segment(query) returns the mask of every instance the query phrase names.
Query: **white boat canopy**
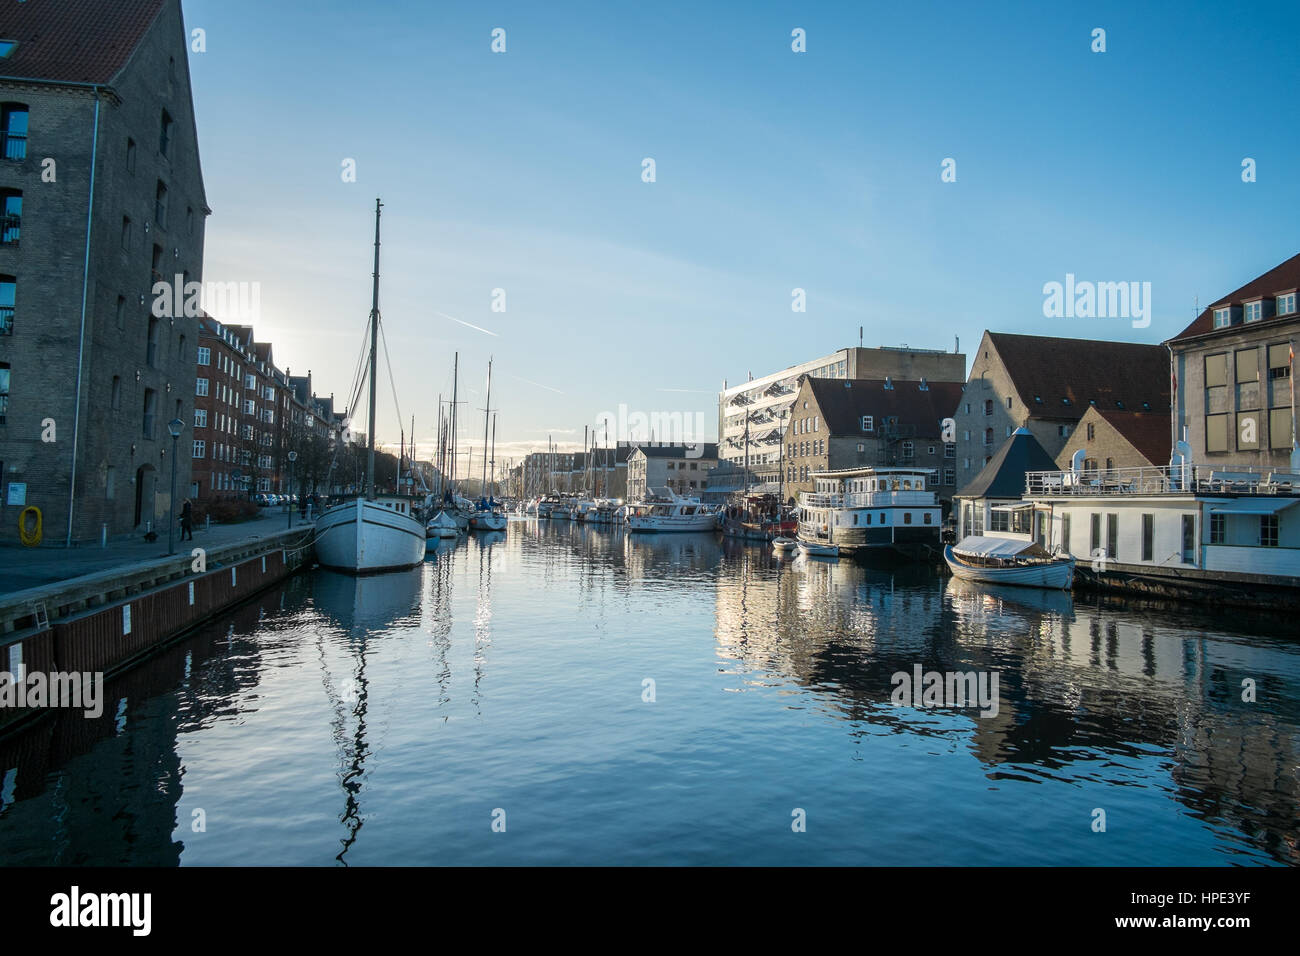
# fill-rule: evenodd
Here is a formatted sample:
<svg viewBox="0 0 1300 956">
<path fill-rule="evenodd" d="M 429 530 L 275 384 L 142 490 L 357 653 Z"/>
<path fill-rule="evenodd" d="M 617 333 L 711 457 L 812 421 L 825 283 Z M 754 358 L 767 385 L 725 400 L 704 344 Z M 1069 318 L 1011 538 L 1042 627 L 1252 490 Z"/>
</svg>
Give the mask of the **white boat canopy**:
<svg viewBox="0 0 1300 956">
<path fill-rule="evenodd" d="M 991 557 L 1008 558 L 1027 553 L 1042 554 L 1043 550 L 1034 541 L 984 536 L 968 536 L 952 547 L 955 554 L 971 557 Z"/>
</svg>

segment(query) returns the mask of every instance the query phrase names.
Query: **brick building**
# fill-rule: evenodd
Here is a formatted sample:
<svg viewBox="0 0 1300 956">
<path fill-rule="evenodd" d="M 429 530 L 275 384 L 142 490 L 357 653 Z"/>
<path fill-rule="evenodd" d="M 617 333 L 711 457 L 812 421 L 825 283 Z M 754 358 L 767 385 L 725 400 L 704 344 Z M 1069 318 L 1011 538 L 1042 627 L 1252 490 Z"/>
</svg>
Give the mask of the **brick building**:
<svg viewBox="0 0 1300 956">
<path fill-rule="evenodd" d="M 1286 471 L 1300 470 L 1300 453 L 1293 458 L 1293 351 L 1300 336 L 1300 313 L 1297 309 L 1300 275 L 1299 254 L 1210 305 L 1194 322 L 1167 343 L 1173 355 L 1177 392 L 1173 426 L 1176 441 L 1186 433 L 1193 461 L 1218 467 Z"/>
<path fill-rule="evenodd" d="M 155 283 L 177 277 L 201 283 L 205 216 L 209 215 L 200 166 L 188 67 L 186 35 L 179 0 L 44 0 L 6 6 L 2 37 L 11 44 L 0 64 L 0 193 L 4 214 L 0 251 L 0 482 L 11 505 L 0 505 L 0 540 L 16 538 L 19 501 L 41 509 L 46 543 L 63 543 L 166 527 L 171 502 L 170 419 L 185 423 L 176 458 L 178 493 L 188 488 L 197 319 L 156 308 Z"/>
<path fill-rule="evenodd" d="M 1093 407 L 1105 410 L 1168 413 L 1170 388 L 1168 351 L 1163 346 L 985 332 L 974 356 L 970 374 L 955 412 L 957 488 L 973 480 L 1018 427 L 1027 428 L 1051 459 L 1056 457 L 1069 441 L 1084 414 Z"/>
<path fill-rule="evenodd" d="M 784 441 L 784 496 L 788 499 L 814 489 L 813 473 L 857 467 L 899 465 L 931 468 L 936 472 L 932 487 L 942 500 L 950 499 L 955 489 L 955 444 L 943 442 L 942 420 L 951 416 L 963 391 L 961 382 L 826 379 L 807 376 L 801 379 L 788 424 L 778 442 Z"/>
</svg>

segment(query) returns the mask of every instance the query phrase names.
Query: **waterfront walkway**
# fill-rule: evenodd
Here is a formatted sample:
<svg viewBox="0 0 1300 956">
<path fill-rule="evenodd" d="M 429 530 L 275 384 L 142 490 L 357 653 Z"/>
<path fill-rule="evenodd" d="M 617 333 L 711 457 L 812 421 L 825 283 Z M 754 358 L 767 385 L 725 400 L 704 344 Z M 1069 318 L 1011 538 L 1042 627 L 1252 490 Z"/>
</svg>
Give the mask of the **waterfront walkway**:
<svg viewBox="0 0 1300 956">
<path fill-rule="evenodd" d="M 142 536 L 108 542 L 106 549 L 97 544 L 74 547 L 46 546 L 27 548 L 20 545 L 0 544 L 0 595 L 6 594 L 149 561 L 167 556 L 167 540 L 165 534 L 155 541 L 147 543 Z M 179 534 L 175 544 L 176 554 L 188 554 L 196 547 L 212 549 L 266 536 L 287 529 L 287 517 L 282 509 L 264 509 L 256 519 L 235 524 L 213 525 L 207 530 L 195 528 L 193 541 L 179 541 Z M 307 523 L 295 512 L 294 529 L 302 528 Z"/>
</svg>

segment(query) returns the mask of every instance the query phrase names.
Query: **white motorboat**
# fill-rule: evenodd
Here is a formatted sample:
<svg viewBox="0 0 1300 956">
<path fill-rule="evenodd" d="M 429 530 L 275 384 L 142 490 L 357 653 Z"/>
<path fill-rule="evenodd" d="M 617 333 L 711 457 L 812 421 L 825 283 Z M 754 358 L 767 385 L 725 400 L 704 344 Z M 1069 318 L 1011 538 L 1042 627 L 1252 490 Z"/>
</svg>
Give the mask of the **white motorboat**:
<svg viewBox="0 0 1300 956">
<path fill-rule="evenodd" d="M 470 530 L 477 531 L 496 532 L 505 530 L 508 522 L 507 516 L 502 512 L 494 508 L 483 508 L 472 513 L 469 518 Z"/>
<path fill-rule="evenodd" d="M 644 532 L 695 532 L 714 531 L 717 526 L 717 513 L 697 498 L 683 498 L 668 490 L 667 494 L 627 505 L 626 523 L 629 531 Z"/>
<path fill-rule="evenodd" d="M 1054 589 L 1069 589 L 1073 583 L 1075 560 L 1072 556 L 1051 554 L 1032 540 L 983 536 L 971 536 L 944 548 L 945 560 L 954 577 L 964 580 L 995 584 Z"/>
<path fill-rule="evenodd" d="M 797 547 L 799 543 L 797 539 L 786 537 L 777 537 L 772 539 L 772 546 L 774 551 L 780 553 L 788 553 L 793 551 Z"/>
<path fill-rule="evenodd" d="M 419 564 L 424 560 L 426 541 L 425 525 L 413 515 L 414 498 L 398 495 L 378 495 L 375 489 L 376 374 L 377 370 L 376 345 L 380 320 L 379 298 L 380 213 L 382 204 L 377 199 L 376 203 L 372 305 L 370 316 L 369 375 L 369 407 L 367 487 L 365 496 L 346 500 L 324 511 L 315 524 L 315 551 L 319 563 L 328 568 L 358 573 L 405 569 Z"/>
<path fill-rule="evenodd" d="M 798 547 L 801 553 L 806 556 L 815 557 L 839 557 L 839 546 L 834 544 L 818 543 L 800 539 L 798 543 Z"/>
</svg>

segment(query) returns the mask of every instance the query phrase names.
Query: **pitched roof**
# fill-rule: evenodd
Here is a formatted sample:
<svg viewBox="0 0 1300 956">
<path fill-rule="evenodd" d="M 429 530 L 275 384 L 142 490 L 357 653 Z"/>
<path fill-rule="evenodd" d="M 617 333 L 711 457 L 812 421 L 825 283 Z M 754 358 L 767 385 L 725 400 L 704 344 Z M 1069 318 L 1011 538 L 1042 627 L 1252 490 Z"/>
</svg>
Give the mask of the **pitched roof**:
<svg viewBox="0 0 1300 956">
<path fill-rule="evenodd" d="M 1033 417 L 1078 421 L 1094 401 L 1099 409 L 1120 408 L 1152 411 L 1169 408 L 1170 386 L 1169 354 L 1163 346 L 1130 343 L 989 332 L 985 333 L 1000 357 L 1021 400 Z"/>
<path fill-rule="evenodd" d="M 61 82 L 108 84 L 118 75 L 168 0 L 29 0 L 29 2 L 6 4 L 0 30 L 4 39 L 18 42 L 10 56 L 0 62 L 0 75 L 16 78 Z"/>
<path fill-rule="evenodd" d="M 1097 408 L 1097 413 L 1111 425 L 1153 465 L 1162 465 L 1169 462 L 1172 448 L 1171 419 L 1169 413 L 1143 412 Z"/>
<path fill-rule="evenodd" d="M 1170 341 L 1177 341 L 1216 331 L 1213 327 L 1213 310 L 1228 305 L 1241 305 L 1245 300 L 1272 295 L 1300 288 L 1300 253 L 1211 304 L 1188 326 Z M 1273 316 L 1260 321 L 1265 324 L 1277 318 Z M 1220 331 L 1229 332 L 1233 326 Z"/>
<path fill-rule="evenodd" d="M 825 379 L 809 377 L 805 380 L 817 403 L 830 433 L 861 435 L 861 418 L 870 415 L 879 420 L 888 417 L 897 417 L 899 424 L 918 426 L 918 437 L 940 437 L 942 419 L 952 415 L 958 406 L 963 385 L 956 382 L 927 382 L 927 388 L 922 390 L 918 381 L 891 381 L 888 390 L 883 379 Z"/>
<path fill-rule="evenodd" d="M 1025 472 L 1058 470 L 1055 462 L 1033 435 L 1023 427 L 1017 429 L 977 475 L 957 493 L 956 497 L 975 498 L 1020 499 L 1025 492 Z"/>
<path fill-rule="evenodd" d="M 639 449 L 647 458 L 693 458 L 714 459 L 718 458 L 718 443 L 704 443 L 687 445 L 681 444 L 670 445 L 654 444 L 634 444 L 634 449 Z"/>
</svg>

